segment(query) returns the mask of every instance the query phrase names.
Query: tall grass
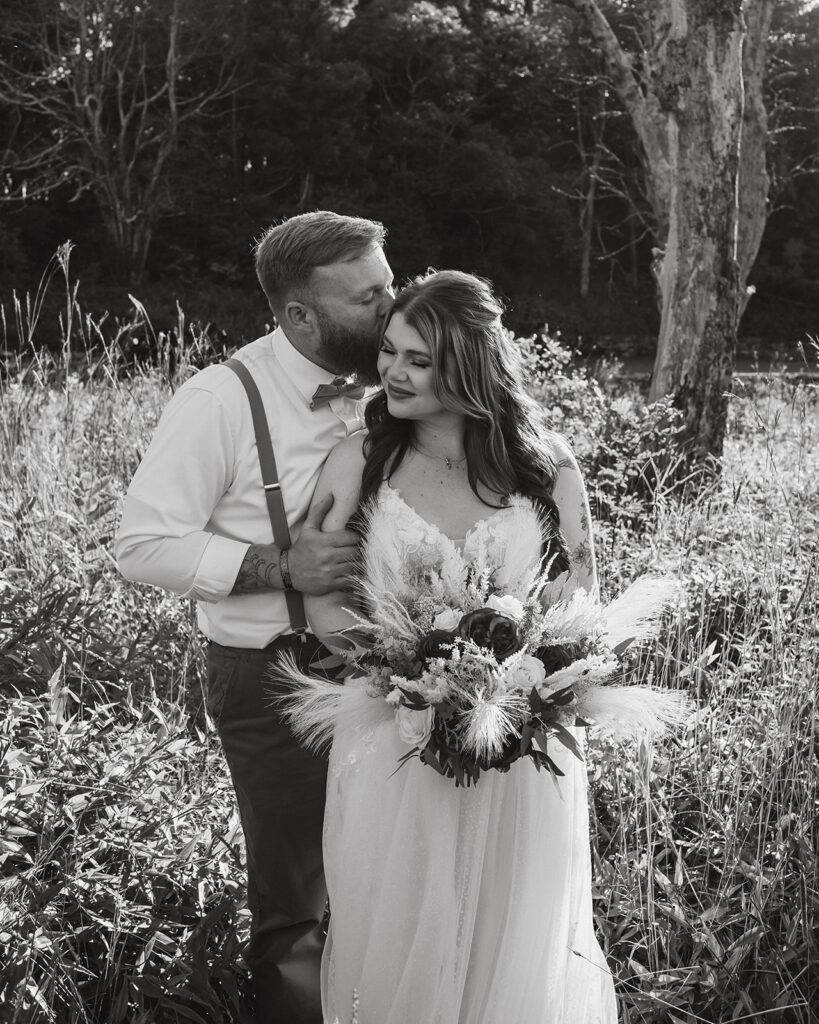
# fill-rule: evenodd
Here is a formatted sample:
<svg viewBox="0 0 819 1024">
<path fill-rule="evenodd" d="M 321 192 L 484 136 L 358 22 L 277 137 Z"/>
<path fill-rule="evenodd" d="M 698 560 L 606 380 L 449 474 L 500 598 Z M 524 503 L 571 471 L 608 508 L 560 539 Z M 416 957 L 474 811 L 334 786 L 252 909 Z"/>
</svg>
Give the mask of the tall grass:
<svg viewBox="0 0 819 1024">
<path fill-rule="evenodd" d="M 246 972 L 240 954 L 247 932 L 240 832 L 227 776 L 211 725 L 201 708 L 202 656 L 189 606 L 158 591 L 126 584 L 118 575 L 109 551 L 125 489 L 171 390 L 206 355 L 207 335 L 175 324 L 175 343 L 157 333 L 158 365 L 126 368 L 132 338 L 153 331 L 139 304 L 127 326 L 94 322 L 82 314 L 64 250 L 53 269 L 66 288 L 62 353 L 36 354 L 37 302 L 13 304 L 7 315 L 31 349 L 23 359 L 8 357 L 0 389 L 0 1018 L 8 1022 L 237 1021 Z M 647 410 L 634 391 L 601 387 L 549 342 L 531 388 L 562 420 L 585 464 L 596 514 L 596 539 L 603 589 L 611 595 L 646 569 L 673 571 L 685 582 L 686 601 L 656 644 L 640 653 L 635 668 L 644 676 L 691 691 L 698 710 L 681 733 L 650 748 L 621 746 L 598 737 L 590 762 L 597 925 L 616 976 L 623 1024 L 641 1022 L 756 1021 L 806 1023 L 819 1019 L 816 698 L 819 675 L 819 407 L 811 386 L 772 380 L 734 396 L 723 474 L 694 499 L 682 493 L 668 458 L 669 410 Z"/>
</svg>

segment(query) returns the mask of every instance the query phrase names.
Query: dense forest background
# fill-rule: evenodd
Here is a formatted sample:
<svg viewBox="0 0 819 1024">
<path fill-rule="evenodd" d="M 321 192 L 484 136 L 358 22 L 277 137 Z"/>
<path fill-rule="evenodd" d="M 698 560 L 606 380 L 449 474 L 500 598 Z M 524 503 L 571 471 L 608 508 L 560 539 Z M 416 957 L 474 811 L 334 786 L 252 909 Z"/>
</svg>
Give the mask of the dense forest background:
<svg viewBox="0 0 819 1024">
<path fill-rule="evenodd" d="M 576 14 L 554 0 L 195 0 L 72 0 L 0 0 L 4 31 L 0 49 L 0 147 L 5 201 L 0 204 L 0 286 L 3 302 L 33 290 L 57 246 L 71 238 L 73 274 L 81 280 L 84 309 L 126 320 L 133 308 L 129 293 L 142 301 L 158 330 L 177 321 L 177 301 L 190 320 L 211 324 L 229 346 L 253 339 L 270 319 L 252 270 L 251 243 L 272 221 L 307 209 L 327 208 L 379 219 L 388 227 L 388 254 L 399 281 L 430 266 L 467 269 L 490 277 L 508 304 L 508 324 L 523 334 L 547 325 L 584 350 L 650 354 L 659 324 L 652 275 L 651 219 L 633 129 L 604 73 L 603 63 Z M 766 79 L 771 187 L 767 227 L 751 281 L 754 291 L 741 323 L 740 352 L 787 350 L 819 331 L 819 10 L 797 0 L 780 0 L 773 18 Z M 639 54 L 640 15 L 648 0 L 615 0 L 602 6 L 619 37 Z M 20 343 L 9 325 L 6 347 Z"/>
</svg>

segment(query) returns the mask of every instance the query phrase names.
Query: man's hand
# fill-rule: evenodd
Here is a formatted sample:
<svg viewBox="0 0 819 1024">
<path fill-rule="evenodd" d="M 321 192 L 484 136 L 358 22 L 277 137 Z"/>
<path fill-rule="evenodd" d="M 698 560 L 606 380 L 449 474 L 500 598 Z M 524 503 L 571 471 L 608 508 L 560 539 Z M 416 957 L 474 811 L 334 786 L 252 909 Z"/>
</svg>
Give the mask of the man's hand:
<svg viewBox="0 0 819 1024">
<path fill-rule="evenodd" d="M 334 495 L 328 494 L 311 509 L 305 521 L 298 541 L 291 549 L 289 555 L 289 569 L 294 588 L 308 594 L 319 595 L 348 587 L 352 567 L 357 557 L 360 538 L 358 534 L 346 529 L 322 532 L 321 525 L 334 502 Z"/>
<path fill-rule="evenodd" d="M 347 588 L 352 566 L 357 556 L 360 539 L 357 533 L 344 529 L 321 533 L 321 524 L 334 502 L 333 494 L 329 494 L 315 505 L 308 514 L 298 541 L 289 551 L 289 569 L 294 588 L 308 594 L 318 595 Z M 279 568 L 279 548 L 273 544 L 267 545 L 252 544 L 244 558 L 231 592 L 235 594 L 251 592 L 263 589 L 283 589 Z"/>
</svg>

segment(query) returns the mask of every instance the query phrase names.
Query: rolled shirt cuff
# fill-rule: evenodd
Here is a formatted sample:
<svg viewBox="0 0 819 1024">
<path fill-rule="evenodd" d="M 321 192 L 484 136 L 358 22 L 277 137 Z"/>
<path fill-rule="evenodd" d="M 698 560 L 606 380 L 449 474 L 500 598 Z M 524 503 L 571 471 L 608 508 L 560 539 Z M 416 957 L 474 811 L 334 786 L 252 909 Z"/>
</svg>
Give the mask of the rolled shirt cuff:
<svg viewBox="0 0 819 1024">
<path fill-rule="evenodd" d="M 191 589 L 185 596 L 204 602 L 217 602 L 228 596 L 232 590 L 242 563 L 252 545 L 213 534 L 205 548 L 198 566 Z"/>
</svg>

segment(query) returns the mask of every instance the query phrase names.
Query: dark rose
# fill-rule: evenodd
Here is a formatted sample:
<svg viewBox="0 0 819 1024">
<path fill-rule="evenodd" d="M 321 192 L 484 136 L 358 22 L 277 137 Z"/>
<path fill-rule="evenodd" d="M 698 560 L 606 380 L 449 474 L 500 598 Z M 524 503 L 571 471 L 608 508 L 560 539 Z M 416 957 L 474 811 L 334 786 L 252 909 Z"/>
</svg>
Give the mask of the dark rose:
<svg viewBox="0 0 819 1024">
<path fill-rule="evenodd" d="M 435 657 L 448 657 L 451 653 L 451 647 L 455 638 L 455 634 L 449 631 L 441 629 L 436 629 L 422 638 L 417 651 L 418 656 L 424 664 Z"/>
<path fill-rule="evenodd" d="M 504 659 L 519 650 L 521 645 L 518 635 L 518 625 L 516 621 L 492 609 L 483 608 L 463 616 L 458 624 L 458 634 L 465 639 L 470 639 L 482 647 L 490 649 L 498 659 Z"/>
<path fill-rule="evenodd" d="M 536 652 L 536 656 L 543 663 L 548 675 L 567 667 L 580 657 L 575 645 L 569 644 L 563 645 L 555 644 L 542 647 Z"/>
</svg>

